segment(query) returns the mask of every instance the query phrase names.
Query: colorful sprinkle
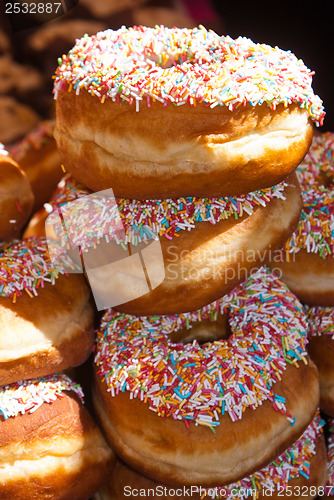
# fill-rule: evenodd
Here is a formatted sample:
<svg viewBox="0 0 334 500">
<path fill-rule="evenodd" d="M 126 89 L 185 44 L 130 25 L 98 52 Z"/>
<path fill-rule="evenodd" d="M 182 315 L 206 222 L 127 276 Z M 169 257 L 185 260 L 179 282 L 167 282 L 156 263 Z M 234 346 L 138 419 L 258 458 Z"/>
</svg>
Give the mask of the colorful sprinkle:
<svg viewBox="0 0 334 500">
<path fill-rule="evenodd" d="M 60 208 L 66 221 L 66 227 L 72 247 L 80 246 L 83 251 L 94 245 L 101 236 L 110 237 L 116 233 L 117 242 L 130 243 L 135 245 L 144 240 L 154 239 L 158 236 L 164 236 L 169 239 L 179 236 L 179 232 L 184 230 L 191 231 L 198 223 L 208 221 L 213 224 L 231 217 L 237 219 L 244 214 L 251 215 L 260 206 L 266 206 L 274 198 L 285 200 L 284 191 L 287 184 L 283 182 L 273 187 L 255 191 L 238 197 L 210 198 L 203 198 L 189 197 L 176 199 L 156 200 L 134 200 L 109 198 L 90 191 L 71 176 L 67 174 L 59 184 L 56 192 L 50 203 L 54 208 Z M 82 201 L 79 205 L 69 203 L 78 199 Z M 98 203 L 93 202 L 96 195 Z M 61 246 L 65 246 L 66 242 L 62 241 Z"/>
<path fill-rule="evenodd" d="M 68 376 L 61 374 L 55 374 L 48 377 L 28 380 L 23 380 L 0 388 L 0 412 L 6 420 L 11 417 L 15 417 L 20 414 L 31 413 L 35 411 L 44 403 L 51 403 L 62 396 L 62 391 L 73 391 L 83 400 L 83 393 L 80 385 L 74 383 Z"/>
<path fill-rule="evenodd" d="M 38 295 L 38 289 L 44 287 L 46 283 L 50 283 L 54 286 L 56 278 L 61 274 L 65 274 L 69 269 L 73 269 L 73 263 L 70 259 L 66 260 L 65 254 L 62 261 L 55 269 L 51 263 L 47 244 L 45 238 L 30 237 L 21 241 L 15 240 L 0 247 L 0 296 L 13 298 L 13 302 L 25 292 L 31 297 Z"/>
<path fill-rule="evenodd" d="M 307 322 L 300 303 L 281 281 L 275 278 L 266 268 L 262 268 L 245 282 L 221 299 L 195 312 L 164 316 L 138 317 L 119 313 L 111 309 L 104 315 L 98 334 L 95 359 L 98 369 L 98 374 L 107 385 L 111 395 L 115 396 L 121 391 L 129 392 L 130 397 L 147 401 L 149 408 L 160 416 L 191 421 L 196 425 L 205 425 L 212 429 L 220 423 L 220 415 L 227 413 L 232 421 L 241 419 L 246 408 L 255 409 L 266 400 L 271 401 L 273 408 L 287 416 L 293 423 L 293 419 L 286 409 L 284 400 L 276 395 L 274 389 L 275 382 L 281 379 L 288 363 L 295 364 L 302 358 L 306 361 Z M 201 345 L 195 340 L 190 344 L 173 343 L 168 335 L 181 329 L 192 329 L 192 324 L 202 320 L 213 321 L 218 314 L 227 315 L 232 334 L 228 340 L 221 340 Z"/>
<path fill-rule="evenodd" d="M 13 158 L 16 162 L 20 162 L 29 151 L 34 150 L 39 150 L 44 145 L 49 143 L 53 138 L 53 134 L 55 126 L 55 120 L 47 120 L 40 122 L 36 128 L 28 134 L 26 135 L 24 139 L 10 149 L 10 153 Z"/>
<path fill-rule="evenodd" d="M 289 261 L 289 254 L 298 253 L 299 249 L 303 249 L 310 253 L 315 253 L 324 259 L 333 257 L 334 253 L 334 201 L 333 196 L 334 184 L 334 133 L 328 132 L 319 136 L 315 136 L 311 147 L 305 158 L 298 168 L 297 173 L 301 186 L 304 206 L 303 207 L 299 224 L 296 230 L 286 244 L 285 249 L 286 260 Z"/>
<path fill-rule="evenodd" d="M 317 306 L 313 307 L 305 306 L 305 309 L 309 323 L 310 329 L 310 335 L 313 336 L 332 335 L 334 340 L 334 307 L 325 307 Z"/>
<path fill-rule="evenodd" d="M 0 144 L 0 155 L 6 156 L 9 155 L 8 151 L 6 150 L 4 145 L 1 142 Z"/>
<path fill-rule="evenodd" d="M 328 432 L 327 453 L 328 475 L 328 480 L 326 485 L 331 493 L 332 495 L 334 492 L 334 419 L 330 417 L 328 424 Z"/>
<path fill-rule="evenodd" d="M 167 28 L 159 25 L 153 29 L 140 26 L 129 28 L 123 27 L 116 31 L 107 30 L 90 37 L 86 35 L 78 40 L 67 56 L 63 55 L 55 75 L 54 94 L 57 99 L 58 92 L 63 90 L 79 92 L 83 89 L 96 96 L 103 102 L 107 99 L 128 101 L 130 105 L 135 101 L 135 108 L 138 112 L 141 101 L 149 107 L 151 102 L 156 100 L 166 104 L 181 105 L 187 103 L 193 106 L 200 102 L 209 107 L 226 106 L 232 111 L 236 106 L 249 103 L 253 106 L 264 103 L 274 110 L 280 102 L 287 106 L 292 103 L 297 103 L 302 108 L 306 109 L 309 115 L 317 124 L 322 123 L 324 116 L 322 101 L 314 94 L 311 86 L 313 73 L 294 54 L 263 44 L 255 44 L 249 39 L 240 37 L 235 40 L 228 36 L 220 36 L 202 26 L 192 29 Z"/>
</svg>

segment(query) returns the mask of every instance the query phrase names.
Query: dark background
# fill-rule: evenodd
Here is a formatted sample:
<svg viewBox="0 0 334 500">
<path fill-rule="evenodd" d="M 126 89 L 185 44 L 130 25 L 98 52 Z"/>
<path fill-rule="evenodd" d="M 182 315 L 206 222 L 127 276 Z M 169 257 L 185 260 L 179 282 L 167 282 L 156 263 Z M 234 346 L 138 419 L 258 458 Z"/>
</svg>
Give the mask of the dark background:
<svg viewBox="0 0 334 500">
<path fill-rule="evenodd" d="M 295 2 L 282 1 L 252 2 L 224 1 L 214 0 L 213 4 L 217 12 L 223 21 L 225 33 L 234 38 L 238 36 L 245 36 L 250 38 L 255 42 L 277 46 L 285 50 L 291 50 L 298 58 L 302 59 L 309 68 L 315 71 L 313 79 L 313 88 L 315 93 L 319 95 L 324 102 L 326 114 L 322 130 L 329 130 L 334 131 L 334 54 L 334 2 L 325 1 Z"/>
</svg>

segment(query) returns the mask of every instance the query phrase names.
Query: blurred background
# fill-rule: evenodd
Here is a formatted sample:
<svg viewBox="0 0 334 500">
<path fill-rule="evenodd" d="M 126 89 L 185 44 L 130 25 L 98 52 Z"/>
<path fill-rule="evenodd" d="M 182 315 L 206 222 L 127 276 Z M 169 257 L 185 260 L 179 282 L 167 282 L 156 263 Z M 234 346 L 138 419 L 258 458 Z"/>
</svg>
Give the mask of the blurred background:
<svg viewBox="0 0 334 500">
<path fill-rule="evenodd" d="M 201 24 L 221 34 L 229 34 L 234 38 L 240 35 L 249 37 L 256 42 L 267 43 L 293 52 L 315 71 L 314 90 L 323 99 L 327 113 L 322 131 L 334 130 L 333 117 L 333 97 L 334 81 L 332 39 L 334 31 L 333 7 L 326 2 L 300 7 L 291 2 L 228 2 L 216 0 L 59 0 L 58 14 L 37 13 L 28 15 L 13 13 L 13 5 L 4 0 L 0 9 L 0 142 L 10 145 L 24 137 L 40 120 L 54 117 L 54 103 L 52 95 L 52 76 L 57 65 L 57 59 L 72 47 L 76 38 L 108 28 L 116 29 L 122 26 L 142 25 L 151 26 L 163 24 L 169 27 L 191 27 Z"/>
</svg>

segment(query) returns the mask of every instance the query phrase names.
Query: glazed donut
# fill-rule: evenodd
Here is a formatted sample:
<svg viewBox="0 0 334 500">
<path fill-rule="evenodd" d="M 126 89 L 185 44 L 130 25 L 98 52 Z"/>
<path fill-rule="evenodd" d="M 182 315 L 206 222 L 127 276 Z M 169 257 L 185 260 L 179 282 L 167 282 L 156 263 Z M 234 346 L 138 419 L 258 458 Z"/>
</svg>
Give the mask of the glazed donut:
<svg viewBox="0 0 334 500">
<path fill-rule="evenodd" d="M 55 269 L 50 264 L 50 259 L 45 239 L 32 238 L 7 245 L 0 249 L 0 322 L 1 326 L 0 347 L 0 386 L 24 379 L 28 379 L 51 374 L 83 363 L 90 355 L 94 342 L 94 313 L 89 290 L 84 278 L 79 275 L 65 275 L 68 269 L 59 267 Z"/>
<path fill-rule="evenodd" d="M 130 465 L 154 480 L 164 483 L 209 486 L 233 482 L 263 467 L 280 454 L 298 438 L 312 419 L 319 401 L 318 375 L 314 364 L 308 362 L 305 347 L 307 340 L 307 323 L 300 303 L 276 277 L 263 267 L 244 283 L 221 299 L 198 311 L 178 315 L 139 317 L 121 314 L 111 309 L 103 317 L 99 331 L 95 354 L 95 382 L 93 399 L 96 411 L 107 439 L 118 455 Z M 220 340 L 228 335 L 229 328 L 233 332 L 229 340 Z M 124 415 L 136 415 L 131 419 L 124 419 Z"/>
<path fill-rule="evenodd" d="M 113 455 L 92 418 L 81 401 L 82 393 L 81 388 L 64 375 L 54 375 L 48 378 L 23 381 L 0 388 L 0 496 L 2 500 L 30 500 L 38 498 L 40 500 L 86 500 L 91 495 L 95 493 L 106 479 L 113 462 Z"/>
<path fill-rule="evenodd" d="M 310 70 L 291 53 L 243 38 L 234 39 L 219 35 L 202 27 L 190 29 L 147 28 L 141 26 L 100 32 L 93 36 L 80 38 L 68 55 L 61 58 L 55 75 L 56 123 L 55 136 L 65 169 L 94 191 L 113 188 L 115 196 L 140 199 L 191 196 L 234 196 L 279 183 L 296 168 L 309 148 L 312 137 L 312 120 L 322 124 L 324 113 L 321 100 L 312 91 Z"/>
<path fill-rule="evenodd" d="M 2 144 L 0 142 L 0 241 L 17 236 L 29 217 L 34 203 L 34 197 L 28 180 L 25 174 L 17 164 L 9 155 Z"/>
<path fill-rule="evenodd" d="M 327 414 L 334 417 L 334 327 L 334 308 L 330 307 L 312 307 L 307 309 L 307 315 L 310 325 L 310 337 L 308 347 L 308 351 L 310 356 L 318 368 L 320 384 L 320 408 Z"/>
<path fill-rule="evenodd" d="M 49 201 L 59 182 L 64 173 L 61 167 L 61 162 L 53 134 L 55 124 L 54 120 L 46 120 L 42 122 L 20 142 L 10 149 L 10 153 L 14 160 L 18 162 L 20 166 L 25 172 L 31 185 L 35 198 L 33 210 L 34 213 L 42 208 L 44 203 Z"/>
<path fill-rule="evenodd" d="M 80 247 L 83 251 L 89 249 L 89 253 L 83 254 L 83 259 L 86 264 L 86 272 L 100 309 L 112 306 L 121 311 L 136 315 L 170 314 L 199 308 L 225 294 L 268 260 L 271 253 L 278 251 L 297 223 L 300 209 L 300 198 L 298 184 L 293 173 L 284 183 L 234 198 L 187 198 L 160 200 L 139 200 L 117 199 L 120 223 L 125 232 L 120 241 L 126 251 L 120 249 L 119 264 L 108 267 L 111 252 L 110 235 L 110 214 L 115 204 L 114 199 L 98 198 L 99 206 L 109 207 L 98 220 L 96 205 L 85 204 L 90 191 L 70 176 L 65 177 L 47 209 L 65 208 L 65 204 L 81 198 L 83 204 L 69 212 L 66 225 L 72 247 Z M 123 258 L 145 250 L 158 235 L 160 243 L 159 253 L 145 261 L 146 270 L 150 278 L 150 282 L 158 285 L 149 289 L 146 282 L 138 276 L 137 266 Z M 33 219 L 25 234 L 40 234 L 45 214 L 45 210 Z M 107 239 L 97 237 L 102 232 Z M 91 246 L 99 242 L 95 251 Z M 110 296 L 114 299 L 113 303 L 108 302 Z M 61 248 L 65 247 L 66 242 L 62 241 Z"/>
<path fill-rule="evenodd" d="M 334 306 L 334 203 L 333 199 L 334 189 L 334 133 L 327 133 L 315 136 L 311 147 L 303 162 L 298 166 L 297 173 L 301 185 L 304 204 L 301 215 L 301 219 L 296 230 L 286 244 L 283 253 L 283 263 L 276 260 L 271 264 L 280 272 L 280 276 L 294 293 L 298 296 L 300 300 L 309 305 L 320 306 Z"/>
<path fill-rule="evenodd" d="M 167 500 L 175 496 L 184 500 L 189 496 L 194 500 L 200 500 L 204 498 L 214 498 L 230 500 L 269 497 L 276 500 L 280 498 L 298 498 L 298 491 L 303 493 L 303 498 L 315 498 L 318 491 L 324 491 L 327 471 L 327 465 L 325 443 L 321 430 L 320 417 L 315 417 L 300 438 L 274 461 L 267 466 L 248 477 L 227 486 L 218 486 L 214 488 L 190 487 L 182 489 L 165 486 L 143 476 L 123 462 L 118 460 L 106 483 L 94 497 L 94 500 L 120 500 L 130 496 L 130 492 L 141 492 L 141 496 L 151 497 L 155 499 L 162 496 Z M 287 485 L 290 490 L 290 495 L 283 495 Z M 173 493 L 177 490 L 177 495 Z"/>
</svg>

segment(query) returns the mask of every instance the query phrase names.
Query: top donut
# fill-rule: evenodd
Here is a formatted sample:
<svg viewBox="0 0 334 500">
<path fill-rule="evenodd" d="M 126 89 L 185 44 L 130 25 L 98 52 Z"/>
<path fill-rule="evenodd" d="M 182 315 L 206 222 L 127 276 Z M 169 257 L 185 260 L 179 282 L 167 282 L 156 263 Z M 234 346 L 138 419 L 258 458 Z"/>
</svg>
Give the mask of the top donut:
<svg viewBox="0 0 334 500">
<path fill-rule="evenodd" d="M 294 54 L 240 37 L 234 40 L 228 36 L 220 36 L 202 27 L 191 29 L 166 28 L 162 26 L 153 28 L 138 27 L 104 31 L 78 40 L 67 56 L 60 58 L 55 77 L 54 92 L 57 103 L 56 137 L 66 168 L 82 182 L 92 189 L 114 188 L 116 196 L 140 197 L 140 190 L 145 198 L 155 193 L 158 197 L 187 195 L 210 196 L 239 194 L 278 183 L 297 166 L 308 149 L 312 135 L 311 123 L 322 124 L 324 113 L 321 100 L 312 90 L 312 72 Z M 80 142 L 75 160 L 97 163 L 98 172 L 91 167 L 84 180 L 80 174 L 84 167 L 73 165 L 73 142 Z M 141 184 L 129 189 L 129 179 Z M 261 177 L 255 172 L 260 161 L 262 168 Z M 79 123 L 75 130 L 73 117 L 78 117 Z M 239 189 L 234 179 L 230 178 L 237 173 Z M 150 186 L 145 188 L 143 180 L 150 180 Z M 289 152 L 278 159 L 283 150 Z"/>
</svg>

